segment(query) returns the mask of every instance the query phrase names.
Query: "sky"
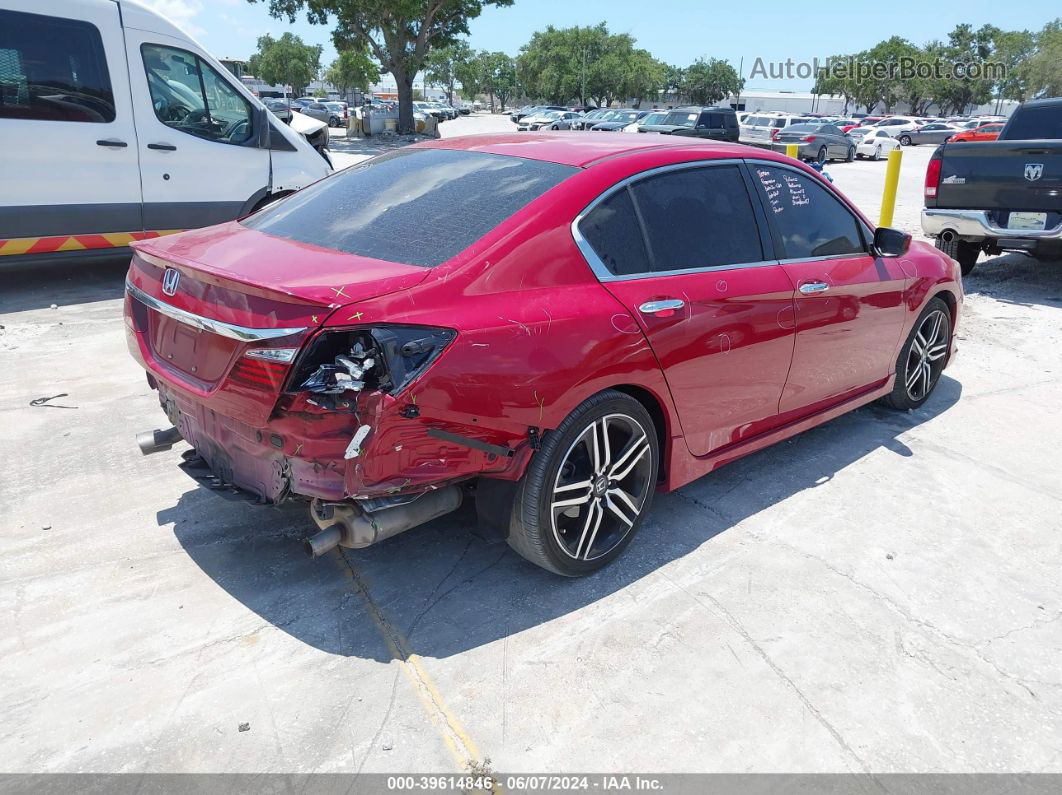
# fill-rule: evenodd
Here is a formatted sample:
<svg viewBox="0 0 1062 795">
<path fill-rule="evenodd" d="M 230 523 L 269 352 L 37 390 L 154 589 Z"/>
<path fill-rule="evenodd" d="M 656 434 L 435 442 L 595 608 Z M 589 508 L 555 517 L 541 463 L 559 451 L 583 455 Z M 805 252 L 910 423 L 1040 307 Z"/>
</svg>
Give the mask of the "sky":
<svg viewBox="0 0 1062 795">
<path fill-rule="evenodd" d="M 551 24 L 557 27 L 606 23 L 612 33 L 629 33 L 658 59 L 682 67 L 701 57 L 722 58 L 741 70 L 748 89 L 808 90 L 813 81 L 795 76 L 791 79 L 771 79 L 750 75 L 758 59 L 765 64 L 782 62 L 807 63 L 843 52 L 856 52 L 897 34 L 920 45 L 934 39 L 943 39 L 955 25 L 966 21 L 976 28 L 988 22 L 1004 29 L 1037 29 L 1062 14 L 1058 0 L 1022 0 L 1016 3 L 1001 3 L 997 0 L 962 0 L 958 2 L 889 3 L 878 0 L 849 0 L 819 5 L 780 0 L 762 0 L 749 6 L 739 3 L 712 4 L 703 0 L 517 0 L 507 8 L 488 8 L 470 24 L 469 42 L 474 49 L 500 50 L 515 56 L 533 33 Z M 268 1 L 251 3 L 246 0 L 139 0 L 159 10 L 190 33 L 216 57 L 248 58 L 255 50 L 258 36 L 268 33 L 276 37 L 290 31 L 302 37 L 306 43 L 324 45 L 323 67 L 335 57 L 328 26 L 309 25 L 304 17 L 294 24 L 269 17 Z M 836 18 L 825 23 L 812 18 L 825 19 L 831 8 Z"/>
</svg>

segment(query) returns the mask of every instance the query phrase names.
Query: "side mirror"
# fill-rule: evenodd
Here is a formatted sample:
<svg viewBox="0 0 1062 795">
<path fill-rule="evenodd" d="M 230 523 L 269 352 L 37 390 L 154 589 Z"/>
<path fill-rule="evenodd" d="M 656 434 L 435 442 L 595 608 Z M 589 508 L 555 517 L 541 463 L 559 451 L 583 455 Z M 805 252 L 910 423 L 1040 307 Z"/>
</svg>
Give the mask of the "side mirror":
<svg viewBox="0 0 1062 795">
<path fill-rule="evenodd" d="M 911 235 L 898 229 L 886 227 L 877 227 L 874 234 L 873 247 L 876 254 L 882 257 L 898 257 L 907 253 L 912 239 Z"/>
<path fill-rule="evenodd" d="M 271 113 L 266 107 L 255 107 L 253 115 L 253 127 L 257 148 L 262 149 L 269 149 L 271 145 L 270 137 L 271 127 L 270 119 Z"/>
</svg>

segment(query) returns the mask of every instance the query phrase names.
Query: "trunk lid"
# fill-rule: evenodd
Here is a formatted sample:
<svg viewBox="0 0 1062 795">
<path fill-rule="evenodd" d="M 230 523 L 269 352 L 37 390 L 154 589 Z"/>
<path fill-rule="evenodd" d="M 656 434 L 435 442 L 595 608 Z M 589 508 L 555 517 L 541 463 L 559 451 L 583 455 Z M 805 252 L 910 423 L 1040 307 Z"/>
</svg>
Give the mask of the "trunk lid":
<svg viewBox="0 0 1062 795">
<path fill-rule="evenodd" d="M 133 244 L 134 253 L 127 280 L 128 289 L 127 310 L 143 362 L 154 376 L 194 394 L 212 408 L 255 425 L 263 423 L 284 386 L 290 362 L 265 360 L 245 354 L 256 348 L 297 348 L 341 306 L 411 287 L 426 278 L 429 269 L 371 259 L 268 235 L 233 223 Z M 180 274 L 176 281 L 166 278 L 167 268 Z"/>
<path fill-rule="evenodd" d="M 1062 140 L 1039 140 L 1035 141 L 1004 141 L 943 144 L 938 152 L 942 159 L 936 203 L 927 202 L 927 206 L 944 209 L 1006 210 L 1021 211 L 1062 211 Z"/>
</svg>

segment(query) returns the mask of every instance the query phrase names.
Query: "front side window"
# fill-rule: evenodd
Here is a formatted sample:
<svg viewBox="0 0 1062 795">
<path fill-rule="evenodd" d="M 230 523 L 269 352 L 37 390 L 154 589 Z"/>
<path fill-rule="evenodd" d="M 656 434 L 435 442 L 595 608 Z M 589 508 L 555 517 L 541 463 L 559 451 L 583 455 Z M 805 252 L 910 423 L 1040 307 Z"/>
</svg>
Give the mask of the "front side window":
<svg viewBox="0 0 1062 795">
<path fill-rule="evenodd" d="M 575 167 L 515 157 L 446 149 L 406 149 L 389 153 L 341 171 L 243 220 L 242 224 L 267 234 L 379 260 L 428 267 L 438 265 L 460 253 L 526 205 L 579 170 Z"/>
<path fill-rule="evenodd" d="M 153 105 L 156 117 L 168 127 L 208 140 L 242 145 L 252 137 L 252 107 L 219 73 L 193 53 L 165 46 L 144 44 L 141 49 Z"/>
<path fill-rule="evenodd" d="M 116 120 L 115 105 L 103 44 L 98 29 L 90 23 L 0 9 L 0 118 L 71 122 L 108 123 Z"/>
<path fill-rule="evenodd" d="M 751 166 L 755 180 L 765 200 L 768 212 L 781 238 L 784 259 L 797 259 L 855 254 L 866 252 L 857 219 L 840 200 L 813 178 L 799 172 L 758 163 Z"/>
</svg>

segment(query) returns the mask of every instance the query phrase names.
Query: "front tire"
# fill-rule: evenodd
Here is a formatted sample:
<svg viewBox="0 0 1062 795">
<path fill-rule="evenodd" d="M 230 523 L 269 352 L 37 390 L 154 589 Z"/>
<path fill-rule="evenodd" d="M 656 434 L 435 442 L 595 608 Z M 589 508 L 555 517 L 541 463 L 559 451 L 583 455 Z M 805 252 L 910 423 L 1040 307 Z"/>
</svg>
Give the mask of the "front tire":
<svg viewBox="0 0 1062 795">
<path fill-rule="evenodd" d="M 893 392 L 882 399 L 883 403 L 897 410 L 917 409 L 923 405 L 936 387 L 947 360 L 953 328 L 951 314 L 947 304 L 941 298 L 932 298 L 920 315 L 900 353 L 896 366 L 896 378 Z"/>
<path fill-rule="evenodd" d="M 908 146 L 912 145 L 912 140 L 909 135 L 905 134 L 900 136 L 899 140 L 900 146 Z"/>
<path fill-rule="evenodd" d="M 846 155 L 845 162 L 853 162 L 856 157 L 856 148 L 853 146 L 849 147 Z"/>
<path fill-rule="evenodd" d="M 508 543 L 518 554 L 535 564 L 562 576 L 583 576 L 601 568 L 616 558 L 633 538 L 650 507 L 658 473 L 659 446 L 654 424 L 646 409 L 636 400 L 616 390 L 606 390 L 584 401 L 543 441 L 518 486 L 510 520 Z"/>
</svg>

